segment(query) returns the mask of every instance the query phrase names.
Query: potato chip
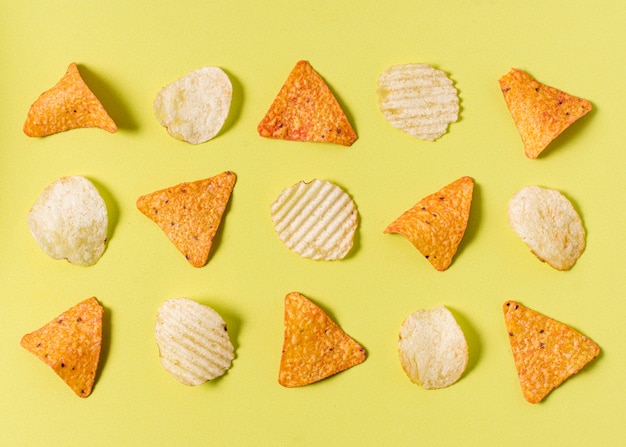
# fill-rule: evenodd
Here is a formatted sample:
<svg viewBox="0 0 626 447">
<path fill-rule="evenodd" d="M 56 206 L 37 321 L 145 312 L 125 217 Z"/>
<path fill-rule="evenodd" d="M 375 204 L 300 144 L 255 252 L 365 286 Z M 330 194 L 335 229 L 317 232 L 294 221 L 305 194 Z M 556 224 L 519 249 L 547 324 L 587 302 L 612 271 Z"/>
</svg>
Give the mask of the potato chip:
<svg viewBox="0 0 626 447">
<path fill-rule="evenodd" d="M 25 135 L 33 137 L 41 137 L 77 128 L 87 128 L 91 127 L 100 128 L 112 133 L 117 132 L 117 126 L 113 120 L 108 114 L 98 99 L 89 88 L 81 77 L 76 63 L 71 63 L 62 79 L 51 89 L 41 94 L 37 100 L 30 107 L 23 128 Z"/>
<path fill-rule="evenodd" d="M 361 363 L 366 359 L 366 350 L 350 337 L 321 309 L 307 298 L 297 292 L 292 292 L 286 295 L 284 303 L 284 339 L 278 381 L 283 387 L 295 387 L 304 386 L 324 379 Z"/>
<path fill-rule="evenodd" d="M 104 252 L 107 240 L 108 222 L 108 215 L 105 202 L 94 185 L 87 178 L 80 176 L 67 176 L 59 179 L 48 186 L 41 194 L 32 207 L 28 215 L 28 224 L 31 233 L 37 243 L 46 254 L 54 259 L 66 259 L 71 263 L 79 265 L 88 266 L 95 264 L 100 258 Z"/>
<path fill-rule="evenodd" d="M 381 74 L 378 79 L 378 104 L 384 118 L 394 127 L 416 138 L 423 140 L 433 141 L 439 138 L 447 132 L 449 124 L 458 121 L 459 105 L 458 93 L 451 80 L 446 73 L 427 64 L 404 64 L 390 67 Z"/>
<path fill-rule="evenodd" d="M 524 398 L 531 403 L 537 403 L 543 400 L 549 393 L 560 385 L 567 379 L 578 372 L 587 364 L 599 355 L 601 349 L 595 342 L 565 324 L 556 321 L 524 306 L 514 301 L 508 301 L 503 304 L 504 317 L 512 352 Z"/>
<path fill-rule="evenodd" d="M 232 84 L 227 74 L 220 67 L 203 67 L 188 74 L 166 86 L 158 92 L 153 105 L 153 111 L 159 123 L 166 128 L 169 134 L 176 139 L 193 144 L 203 143 L 215 137 L 222 128 L 229 113 L 233 93 Z"/>
<path fill-rule="evenodd" d="M 343 259 L 352 248 L 354 236 L 358 223 L 358 215 L 356 207 L 349 195 L 338 186 L 327 181 L 315 179 L 308 183 L 300 182 L 282 191 L 271 205 L 271 214 L 274 225 L 279 238 L 290 250 L 305 258 L 317 260 L 336 260 Z"/>
<path fill-rule="evenodd" d="M 77 304 L 34 332 L 24 335 L 20 345 L 33 354 L 53 369 L 56 374 L 81 398 L 89 396 L 92 392 L 100 357 L 102 341 L 102 322 L 104 310 L 94 296 Z"/>
<path fill-rule="evenodd" d="M 166 301 L 159 307 L 155 327 L 155 335 L 162 365 L 170 374 L 180 382 L 189 386 L 196 386 L 221 376 L 231 367 L 234 356 L 234 348 L 228 334 L 227 325 L 219 314 L 210 307 L 186 298 L 174 298 Z"/>
<path fill-rule="evenodd" d="M 527 73 L 518 69 L 513 69 L 498 80 L 506 103 L 523 142 L 526 156 L 531 159 L 536 159 L 547 146 L 552 141 L 574 122 L 589 112 L 592 108 L 592 104 L 587 100 L 573 96 L 555 88 L 540 83 Z"/>
<path fill-rule="evenodd" d="M 323 79 L 312 67 L 307 61 L 299 61 L 292 70 L 268 111 L 257 127 L 259 135 L 263 137 L 287 140 L 334 143 L 346 146 L 352 145 L 357 136 L 341 106 Z"/>
<path fill-rule="evenodd" d="M 556 190 L 535 186 L 526 186 L 513 195 L 508 205 L 508 213 L 509 223 L 514 232 L 524 241 L 537 258 L 558 270 L 570 270 L 585 250 L 585 231 L 580 217 L 569 200 L 562 194 Z"/>
<path fill-rule="evenodd" d="M 420 385 L 426 389 L 436 389 L 449 386 L 458 381 L 466 369 L 468 362 L 468 346 L 463 332 L 451 312 L 444 306 L 438 306 L 432 309 L 421 309 L 413 313 L 403 321 L 399 334 L 398 351 L 402 368 L 413 383 Z"/>
<path fill-rule="evenodd" d="M 474 183 L 472 178 L 466 176 L 458 179 L 435 193 L 425 197 L 395 220 L 385 229 L 383 233 L 397 233 L 408 239 L 426 258 L 438 271 L 446 270 L 451 264 L 453 258 L 464 235 L 468 221 L 473 192 Z"/>
<path fill-rule="evenodd" d="M 194 267 L 203 267 L 207 262 L 213 240 L 221 221 L 236 181 L 236 175 L 232 172 L 226 171 L 218 175 L 207 179 L 183 183 L 139 197 L 136 203 L 137 208 L 160 227 L 174 245 Z"/>
</svg>

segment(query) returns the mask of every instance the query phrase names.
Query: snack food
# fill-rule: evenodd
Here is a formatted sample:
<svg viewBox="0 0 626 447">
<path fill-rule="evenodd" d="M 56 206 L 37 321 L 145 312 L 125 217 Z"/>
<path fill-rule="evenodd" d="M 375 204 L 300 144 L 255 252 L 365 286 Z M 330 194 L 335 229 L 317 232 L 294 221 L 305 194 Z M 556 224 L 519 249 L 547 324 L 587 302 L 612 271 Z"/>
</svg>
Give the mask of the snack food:
<svg viewBox="0 0 626 447">
<path fill-rule="evenodd" d="M 172 376 L 182 383 L 189 386 L 196 386 L 223 375 L 231 367 L 234 356 L 234 348 L 228 334 L 226 323 L 216 311 L 210 307 L 186 298 L 173 298 L 162 303 L 158 310 L 155 327 L 155 335 L 162 365 Z"/>
<path fill-rule="evenodd" d="M 20 345 L 53 369 L 56 374 L 74 391 L 76 395 L 83 398 L 90 395 L 94 384 L 100 356 L 102 341 L 102 321 L 104 310 L 94 296 L 77 304 L 34 332 L 24 335 Z"/>
<path fill-rule="evenodd" d="M 139 197 L 136 203 L 137 209 L 158 225 L 174 245 L 194 267 L 203 267 L 207 262 L 212 243 L 221 221 L 236 181 L 236 175 L 232 172 L 226 171 L 213 177 L 192 182 L 186 182 Z"/>
<path fill-rule="evenodd" d="M 304 386 L 319 381 L 363 362 L 366 357 L 365 349 L 350 337 L 321 309 L 307 298 L 297 292 L 293 292 L 286 295 L 284 302 L 284 337 L 278 382 L 285 387 L 295 387 Z"/>
<path fill-rule="evenodd" d="M 433 141 L 439 138 L 447 132 L 449 124 L 457 121 L 459 112 L 459 104 L 458 93 L 451 80 L 446 73 L 427 64 L 420 63 L 391 66 L 378 77 L 378 104 L 384 118 L 394 127 L 418 139 Z"/>
<path fill-rule="evenodd" d="M 108 114 L 98 99 L 89 88 L 82 78 L 80 74 L 76 63 L 72 62 L 61 80 L 53 87 L 40 95 L 36 101 L 30 106 L 23 128 L 25 135 L 33 137 L 41 137 L 77 128 L 97 127 L 112 133 L 117 132 L 117 126 L 113 120 Z"/>
<path fill-rule="evenodd" d="M 232 99 L 232 84 L 227 74 L 220 67 L 204 67 L 191 72 L 161 89 L 156 96 L 153 106 L 155 116 L 160 124 L 165 127 L 170 135 L 176 139 L 193 144 L 199 144 L 214 138 L 222 128 L 229 113 Z"/>
<path fill-rule="evenodd" d="M 471 177 L 466 176 L 460 178 L 431 195 L 425 197 L 395 220 L 383 232 L 400 234 L 409 240 L 426 258 L 436 270 L 441 271 L 446 270 L 450 265 L 466 230 L 472 199 L 474 183 Z"/>
<path fill-rule="evenodd" d="M 466 369 L 468 362 L 468 346 L 463 332 L 451 312 L 444 306 L 438 306 L 432 309 L 421 309 L 408 316 L 403 322 L 400 329 L 398 345 L 398 351 L 402 368 L 413 383 L 420 385 L 426 389 L 436 389 L 449 386 L 458 381 Z"/>
<path fill-rule="evenodd" d="M 107 240 L 108 222 L 108 214 L 105 202 L 94 185 L 89 180 L 82 176 L 69 176 L 58 179 L 47 187 L 37 199 L 28 214 L 28 225 L 31 233 L 37 243 L 46 254 L 54 259 L 66 259 L 71 263 L 86 266 L 95 264 L 100 258 L 104 252 Z"/>
<path fill-rule="evenodd" d="M 347 146 L 352 145 L 357 136 L 341 106 L 323 79 L 312 67 L 308 61 L 301 60 L 296 64 L 264 117 L 258 125 L 257 129 L 260 136 L 270 138 L 299 141 L 321 142 L 334 143 Z"/>
<path fill-rule="evenodd" d="M 589 112 L 592 108 L 592 104 L 586 100 L 566 93 L 553 87 L 542 84 L 527 73 L 518 69 L 513 69 L 498 80 L 504 99 L 522 139 L 526 156 L 531 159 L 536 159 L 548 145 L 552 141 L 574 122 Z"/>
<path fill-rule="evenodd" d="M 570 270 L 585 250 L 585 231 L 580 217 L 569 200 L 557 190 L 545 188 L 538 186 L 528 186 L 515 193 L 509 202 L 507 211 L 510 225 L 513 230 L 527 245 L 537 258 L 558 270 Z"/>
<path fill-rule="evenodd" d="M 271 204 L 271 214 L 274 225 L 279 238 L 289 249 L 303 257 L 318 260 L 334 260 L 343 259 L 352 248 L 354 236 L 358 223 L 358 214 L 355 204 L 348 194 L 335 184 L 323 180 L 315 179 L 309 182 L 300 182 L 283 190 Z"/>
<path fill-rule="evenodd" d="M 588 363 L 599 355 L 601 349 L 595 342 L 568 326 L 552 319 L 522 305 L 515 301 L 506 301 L 503 306 L 504 317 L 512 352 L 524 398 L 531 403 L 537 403 L 541 401 L 553 390 L 579 371 Z"/>
</svg>

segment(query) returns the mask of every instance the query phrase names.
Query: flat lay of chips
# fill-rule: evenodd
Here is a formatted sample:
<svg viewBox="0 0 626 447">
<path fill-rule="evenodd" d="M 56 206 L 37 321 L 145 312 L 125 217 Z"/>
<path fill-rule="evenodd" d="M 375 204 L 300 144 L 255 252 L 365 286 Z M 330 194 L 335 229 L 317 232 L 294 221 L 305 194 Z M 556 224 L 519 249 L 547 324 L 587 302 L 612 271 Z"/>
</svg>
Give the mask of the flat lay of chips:
<svg viewBox="0 0 626 447">
<path fill-rule="evenodd" d="M 258 134 L 263 137 L 287 140 L 333 143 L 346 146 L 352 145 L 357 138 L 356 134 L 345 113 L 335 96 L 321 76 L 316 72 L 308 61 L 301 60 L 295 65 L 266 114 L 257 126 Z"/>
<path fill-rule="evenodd" d="M 466 176 L 460 178 L 432 194 L 425 197 L 395 220 L 385 229 L 383 233 L 396 233 L 405 237 L 420 251 L 436 270 L 441 271 L 445 270 L 449 267 L 463 237 L 467 226 L 473 194 L 474 182 L 471 177 Z"/>
<path fill-rule="evenodd" d="M 206 179 L 190 182 L 186 182 L 139 197 L 136 202 L 137 209 L 158 225 L 174 245 L 185 257 L 193 267 L 203 267 L 207 262 L 213 240 L 221 222 L 236 181 L 236 175 L 232 172 L 227 171 Z"/>
<path fill-rule="evenodd" d="M 76 63 L 72 62 L 64 75 L 55 86 L 41 94 L 38 98 L 30 107 L 23 128 L 25 135 L 33 137 L 41 137 L 73 129 L 95 127 L 113 133 L 117 132 L 117 125 L 109 115 L 101 103 L 84 81 L 81 76 Z"/>
<path fill-rule="evenodd" d="M 345 370 L 363 362 L 366 358 L 365 349 L 349 336 L 321 309 L 306 297 L 297 292 L 292 292 L 286 295 L 284 302 L 284 337 L 278 382 L 285 387 L 296 387 L 308 385 L 321 380 Z"/>
<path fill-rule="evenodd" d="M 539 403 L 552 391 L 573 375 L 579 372 L 582 368 L 599 355 L 600 349 L 596 343 L 584 335 L 564 324 L 526 307 L 515 301 L 506 301 L 503 306 L 504 317 L 513 356 L 524 398 L 531 403 Z"/>
<path fill-rule="evenodd" d="M 522 139 L 526 156 L 531 159 L 536 159 L 548 145 L 552 141 L 574 122 L 589 112 L 592 108 L 592 104 L 586 100 L 566 93 L 553 87 L 545 85 L 539 82 L 526 72 L 518 69 L 513 69 L 498 80 L 504 99 Z"/>
<path fill-rule="evenodd" d="M 222 128 L 229 113 L 233 93 L 232 84 L 227 74 L 220 67 L 203 67 L 189 73 L 161 89 L 156 96 L 153 106 L 155 116 L 160 124 L 165 127 L 170 135 L 176 139 L 193 144 L 203 143 L 215 137 Z"/>
<path fill-rule="evenodd" d="M 77 304 L 34 332 L 24 335 L 21 341 L 21 346 L 33 354 L 52 369 L 74 392 L 78 396 L 82 398 L 89 396 L 92 392 L 100 357 L 102 342 L 102 322 L 104 310 L 94 296 Z"/>
<path fill-rule="evenodd" d="M 210 307 L 186 298 L 174 298 L 166 301 L 159 306 L 155 326 L 155 335 L 162 365 L 177 381 L 189 386 L 196 386 L 221 376 L 231 367 L 234 356 L 234 348 L 229 336 L 226 324 L 223 319 L 215 310 Z"/>
</svg>

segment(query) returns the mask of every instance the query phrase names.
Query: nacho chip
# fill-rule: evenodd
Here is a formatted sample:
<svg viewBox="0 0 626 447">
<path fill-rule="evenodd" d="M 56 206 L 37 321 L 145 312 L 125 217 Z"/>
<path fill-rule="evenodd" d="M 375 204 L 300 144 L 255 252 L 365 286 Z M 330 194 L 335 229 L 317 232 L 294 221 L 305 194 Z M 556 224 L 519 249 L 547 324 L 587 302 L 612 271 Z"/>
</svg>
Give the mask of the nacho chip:
<svg viewBox="0 0 626 447">
<path fill-rule="evenodd" d="M 204 266 L 207 262 L 212 243 L 229 200 L 236 181 L 236 176 L 233 172 L 227 171 L 207 179 L 184 183 L 139 197 L 136 203 L 137 208 L 160 227 L 175 246 L 195 268 Z"/>
<path fill-rule="evenodd" d="M 408 239 L 426 258 L 436 270 L 441 271 L 445 270 L 449 267 L 463 237 L 468 221 L 473 192 L 474 183 L 472 178 L 465 176 L 446 186 L 437 192 L 424 198 L 400 216 L 385 229 L 383 233 L 397 233 Z"/>
<path fill-rule="evenodd" d="M 71 63 L 62 79 L 51 89 L 41 94 L 37 100 L 30 106 L 23 129 L 25 134 L 32 137 L 41 137 L 77 128 L 84 128 L 93 127 L 102 129 L 112 133 L 117 132 L 117 126 L 102 105 L 83 80 L 75 63 Z"/>
<path fill-rule="evenodd" d="M 284 305 L 284 339 L 278 381 L 283 387 L 295 387 L 307 385 L 319 381 L 363 362 L 366 357 L 365 349 L 350 337 L 317 306 L 304 296 L 295 291 L 286 295 Z"/>
<path fill-rule="evenodd" d="M 257 129 L 260 136 L 270 138 L 299 141 L 324 142 L 350 146 L 356 140 L 357 136 L 339 103 L 323 79 L 312 67 L 307 61 L 299 61 L 291 72 L 265 116 L 258 125 Z"/>
<path fill-rule="evenodd" d="M 570 95 L 560 90 L 540 83 L 527 73 L 518 69 L 512 69 L 509 73 L 500 78 L 499 82 L 506 104 L 517 127 L 524 145 L 526 157 L 535 160 L 548 145 L 553 140 L 574 122 L 589 112 L 592 108 L 592 104 L 587 100 Z"/>
<path fill-rule="evenodd" d="M 21 346 L 36 356 L 42 361 L 53 369 L 79 397 L 86 397 L 90 395 L 94 384 L 100 356 L 102 341 L 102 322 L 104 310 L 94 296 L 79 303 L 54 319 L 36 331 L 23 336 L 21 340 Z"/>
<path fill-rule="evenodd" d="M 537 403 L 543 400 L 549 393 L 560 385 L 567 379 L 578 372 L 588 363 L 599 355 L 600 349 L 598 345 L 590 339 L 565 324 L 556 321 L 524 306 L 514 301 L 508 301 L 503 304 L 504 317 L 512 352 L 524 398 L 531 403 Z"/>
</svg>

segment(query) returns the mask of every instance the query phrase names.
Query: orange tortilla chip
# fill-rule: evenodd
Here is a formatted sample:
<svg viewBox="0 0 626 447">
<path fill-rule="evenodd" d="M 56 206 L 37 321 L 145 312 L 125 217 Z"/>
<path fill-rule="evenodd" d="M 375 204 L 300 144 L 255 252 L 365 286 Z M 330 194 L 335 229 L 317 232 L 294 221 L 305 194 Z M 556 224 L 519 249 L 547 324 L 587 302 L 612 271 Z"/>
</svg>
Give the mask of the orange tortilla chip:
<svg viewBox="0 0 626 447">
<path fill-rule="evenodd" d="M 84 128 L 93 127 L 100 128 L 112 133 L 117 132 L 117 126 L 102 105 L 83 80 L 78 70 L 77 64 L 73 62 L 69 66 L 63 78 L 51 89 L 43 93 L 39 97 L 31 106 L 28 112 L 26 121 L 23 127 L 24 134 L 33 137 L 41 137 L 77 128 Z"/>
<path fill-rule="evenodd" d="M 570 327 L 523 306 L 515 301 L 506 301 L 503 306 L 505 322 L 514 359 L 524 397 L 529 403 L 538 403 L 548 394 L 571 376 L 577 373 L 588 363 L 599 355 L 600 349 L 596 343 Z"/>
<path fill-rule="evenodd" d="M 506 104 L 517 127 L 523 142 L 526 156 L 532 159 L 536 159 L 549 143 L 573 123 L 592 109 L 591 103 L 584 99 L 573 96 L 555 88 L 540 83 L 527 73 L 518 69 L 512 69 L 509 73 L 500 78 L 499 82 Z"/>
<path fill-rule="evenodd" d="M 317 306 L 304 296 L 295 291 L 286 295 L 284 305 L 284 320 L 285 328 L 278 382 L 285 387 L 297 387 L 307 385 L 319 381 L 363 362 L 366 357 L 365 349 L 350 337 Z"/>
<path fill-rule="evenodd" d="M 194 267 L 203 267 L 207 262 L 212 243 L 231 195 L 237 177 L 233 172 L 227 171 L 207 179 L 184 183 L 139 197 L 136 203 L 137 208 L 146 216 L 156 223 L 165 233 L 170 240 Z"/>
<path fill-rule="evenodd" d="M 356 140 L 357 136 L 339 103 L 323 79 L 312 67 L 307 61 L 299 61 L 291 72 L 265 116 L 259 124 L 257 128 L 259 135 L 263 137 L 287 140 L 335 143 L 349 147 Z"/>
<path fill-rule="evenodd" d="M 21 346 L 36 356 L 55 371 L 78 396 L 83 398 L 89 396 L 92 390 L 98 366 L 102 341 L 102 321 L 104 310 L 94 296 L 81 302 L 60 315 L 36 331 L 24 336 L 21 341 Z"/>
<path fill-rule="evenodd" d="M 441 271 L 446 270 L 450 265 L 467 226 L 472 198 L 474 183 L 471 177 L 465 176 L 446 186 L 437 192 L 424 198 L 400 216 L 385 229 L 383 233 L 397 233 L 408 239 L 428 260 L 436 270 Z"/>
</svg>

